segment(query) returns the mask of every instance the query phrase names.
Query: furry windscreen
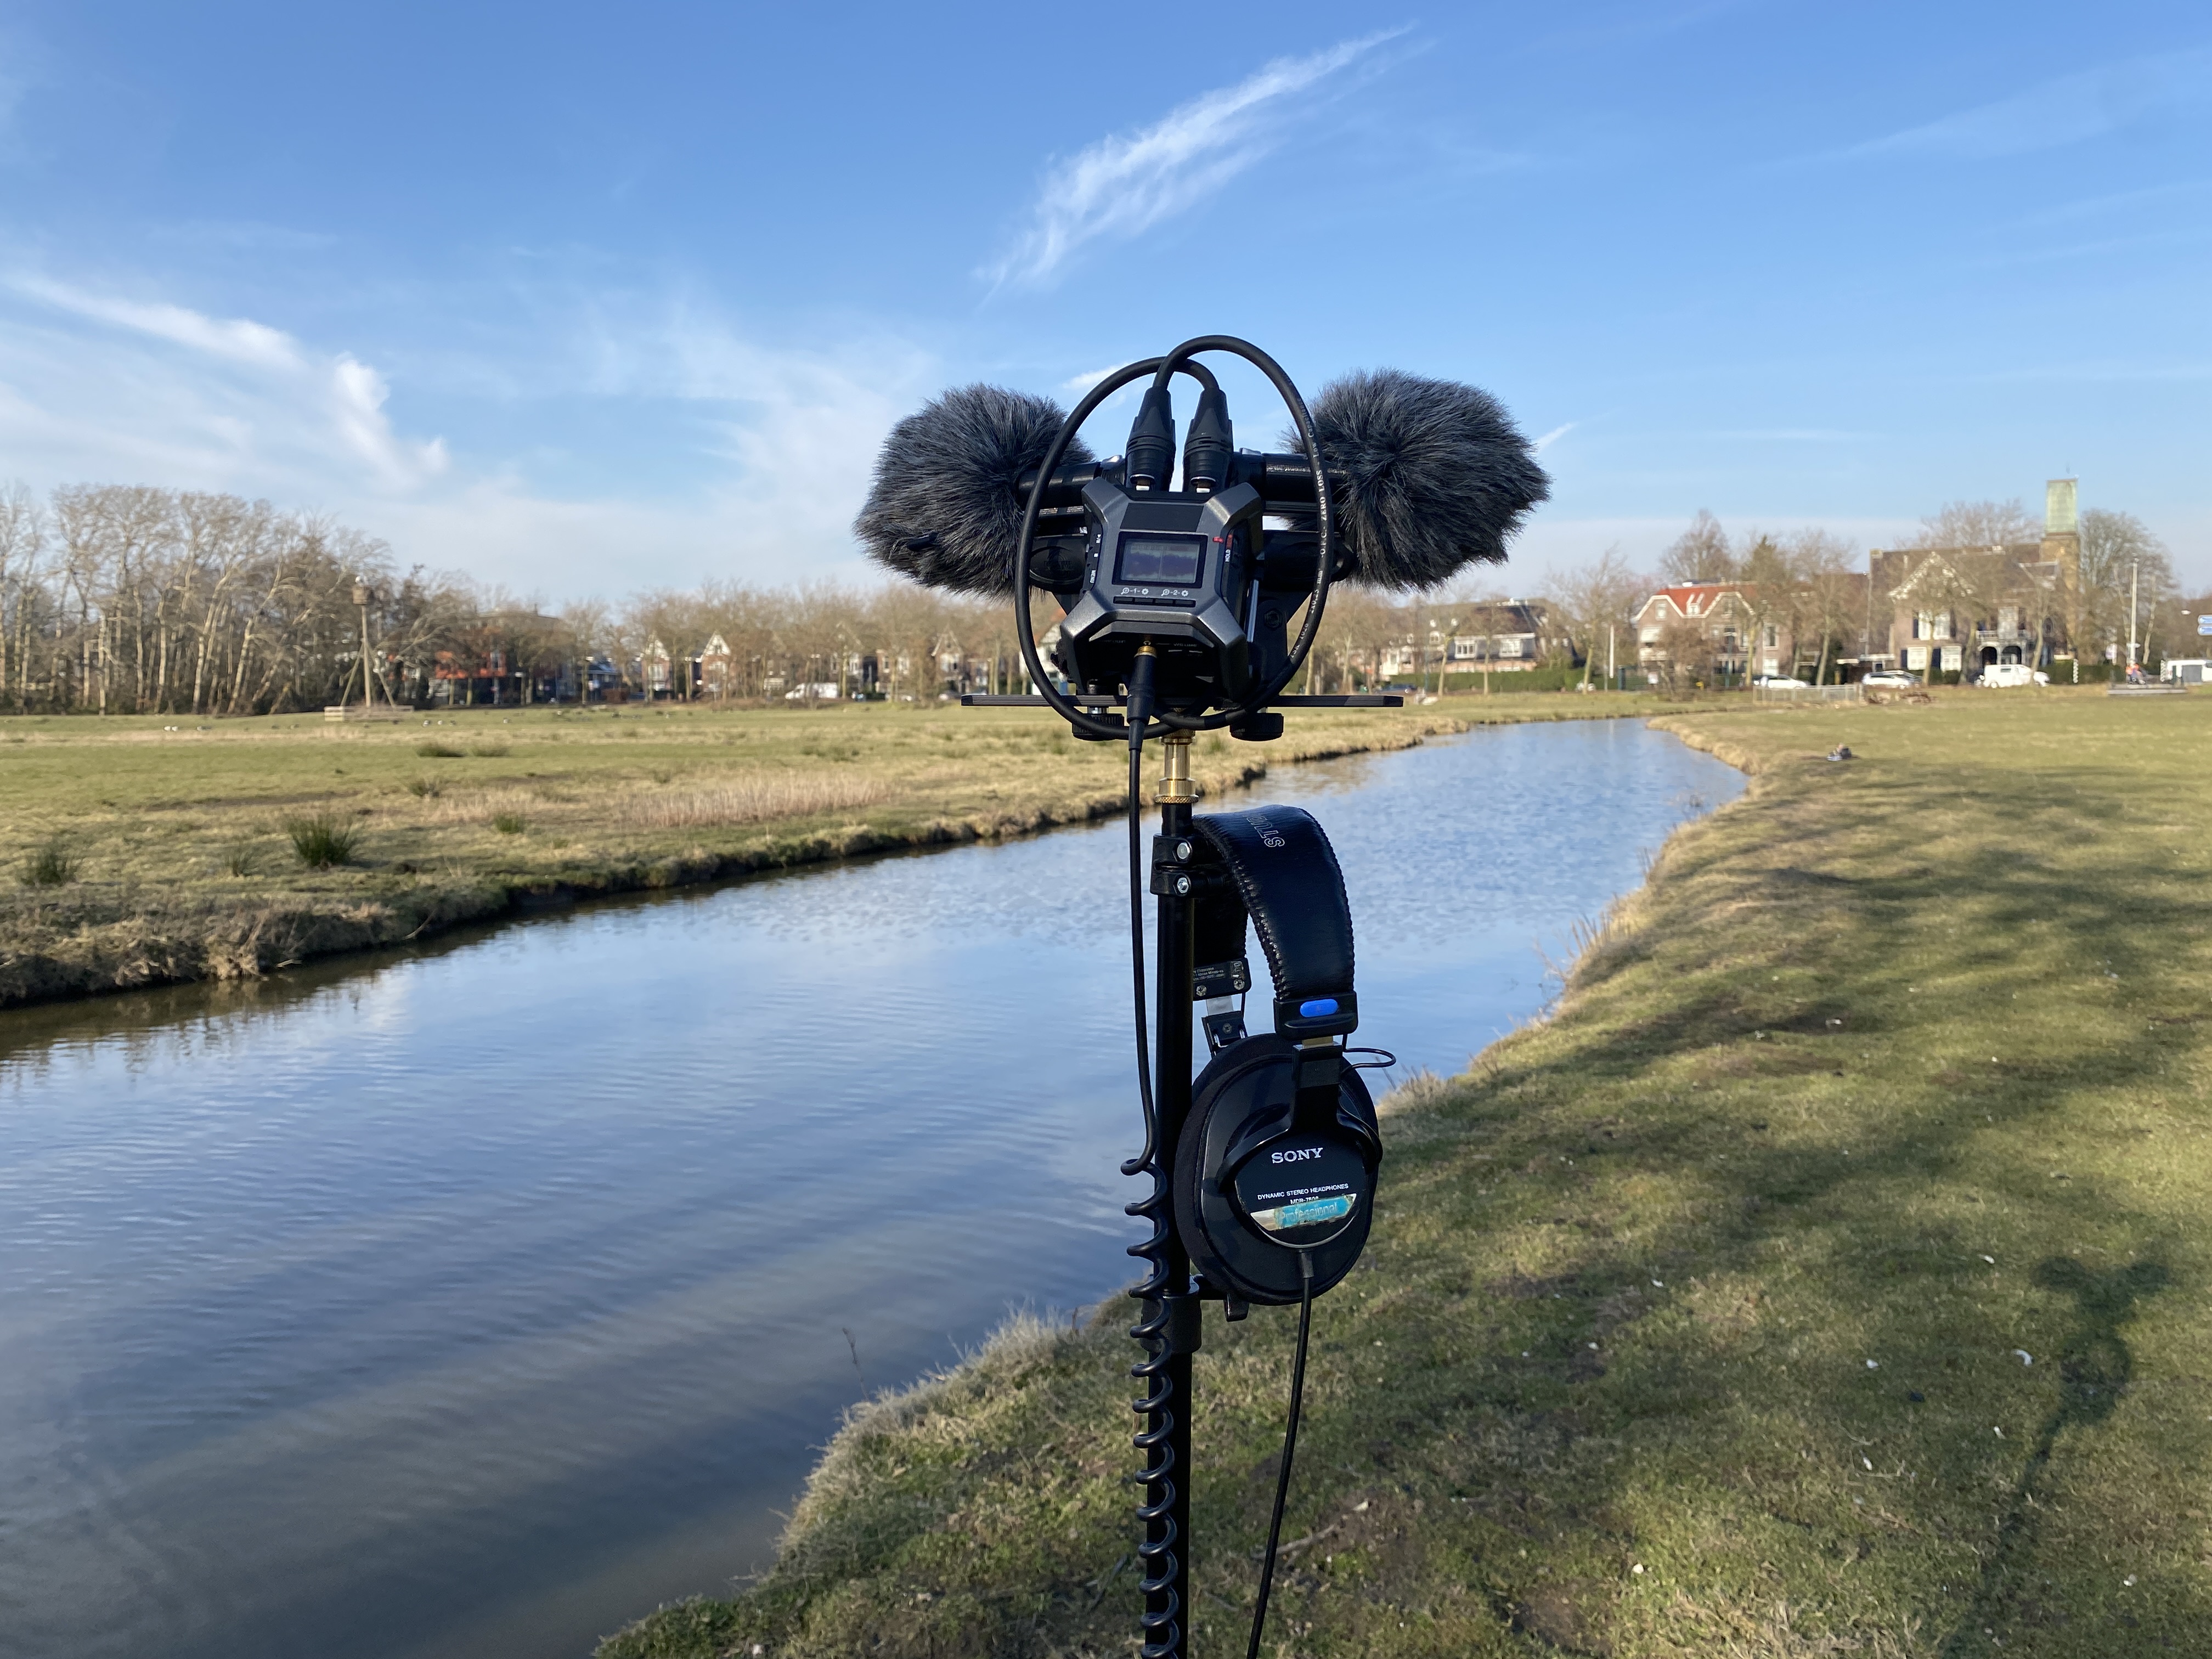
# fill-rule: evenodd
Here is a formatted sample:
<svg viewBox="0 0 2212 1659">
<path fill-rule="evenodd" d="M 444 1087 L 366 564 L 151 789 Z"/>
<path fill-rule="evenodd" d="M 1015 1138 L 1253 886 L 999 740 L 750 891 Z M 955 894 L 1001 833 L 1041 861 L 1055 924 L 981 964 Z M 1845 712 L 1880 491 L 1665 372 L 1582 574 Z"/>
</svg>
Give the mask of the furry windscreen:
<svg viewBox="0 0 2212 1659">
<path fill-rule="evenodd" d="M 1549 481 L 1528 442 L 1495 398 L 1472 386 L 1384 370 L 1353 373 L 1328 386 L 1310 410 L 1326 465 L 1346 477 L 1337 495 L 1339 533 L 1356 564 L 1354 583 L 1390 590 L 1425 587 L 1443 581 L 1471 562 L 1501 562 L 1507 556 L 1505 543 L 1530 507 L 1549 496 Z M 1291 450 L 1304 453 L 1294 431 L 1286 441 Z"/>
<path fill-rule="evenodd" d="M 1007 595 L 1014 590 L 1016 547 L 1024 506 L 1018 481 L 1039 465 L 1066 416 L 1050 399 L 979 384 L 949 391 L 894 426 L 877 461 L 872 490 L 853 527 L 872 558 L 926 586 L 979 594 Z M 1063 460 L 1079 464 L 1093 459 L 1079 438 L 1072 441 Z"/>
</svg>

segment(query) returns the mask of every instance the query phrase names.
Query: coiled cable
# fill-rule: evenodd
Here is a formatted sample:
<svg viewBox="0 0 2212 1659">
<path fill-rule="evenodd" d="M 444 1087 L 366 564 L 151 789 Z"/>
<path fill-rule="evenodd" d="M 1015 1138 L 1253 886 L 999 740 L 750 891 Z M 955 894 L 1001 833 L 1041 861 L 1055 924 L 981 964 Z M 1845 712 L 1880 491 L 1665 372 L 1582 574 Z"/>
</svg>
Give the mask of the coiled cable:
<svg viewBox="0 0 2212 1659">
<path fill-rule="evenodd" d="M 1171 1522 L 1183 1473 L 1177 1466 L 1172 1440 L 1178 1402 L 1169 1369 L 1172 1357 L 1169 1302 L 1169 1186 L 1152 1085 L 1146 1000 L 1141 813 L 1141 726 L 1130 731 L 1127 813 L 1134 1024 L 1145 1125 L 1144 1152 L 1121 1166 L 1124 1176 L 1150 1176 L 1152 1190 L 1145 1198 L 1125 1206 L 1125 1213 L 1150 1223 L 1151 1233 L 1142 1243 L 1127 1248 L 1127 1254 L 1146 1262 L 1149 1272 L 1130 1291 L 1147 1310 L 1128 1334 L 1147 1351 L 1130 1373 L 1146 1389 L 1144 1397 L 1131 1401 L 1133 1411 L 1146 1418 L 1146 1425 L 1132 1437 L 1145 1462 L 1136 1479 L 1147 1491 L 1136 1512 L 1147 1534 L 1137 1548 L 1146 1609 L 1140 1619 L 1145 1637 L 1139 1659 L 1165 1659 L 1181 1650 L 1180 1605 L 1172 1596 L 1182 1542 Z M 1164 1595 L 1167 1604 L 1156 1611 L 1150 1603 Z M 1158 1540 L 1151 1535 L 1155 1522 L 1164 1522 Z"/>
</svg>

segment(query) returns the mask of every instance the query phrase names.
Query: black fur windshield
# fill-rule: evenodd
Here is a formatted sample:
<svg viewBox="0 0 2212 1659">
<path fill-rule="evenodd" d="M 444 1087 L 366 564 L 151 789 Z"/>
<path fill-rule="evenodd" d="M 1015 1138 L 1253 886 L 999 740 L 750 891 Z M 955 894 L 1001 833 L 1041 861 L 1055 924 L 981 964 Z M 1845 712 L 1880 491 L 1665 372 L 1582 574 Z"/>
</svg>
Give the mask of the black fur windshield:
<svg viewBox="0 0 2212 1659">
<path fill-rule="evenodd" d="M 1048 398 L 979 384 L 949 391 L 894 426 L 877 462 L 872 489 L 853 527 L 872 558 L 927 586 L 977 594 L 1007 595 L 1014 592 L 1015 550 L 1024 503 L 1018 489 L 1022 477 L 1038 468 L 1066 414 Z M 1072 441 L 1063 460 L 1082 464 L 1094 459 L 1079 438 Z"/>
<path fill-rule="evenodd" d="M 1470 562 L 1500 562 L 1507 557 L 1506 542 L 1529 508 L 1549 496 L 1549 481 L 1529 444 L 1494 398 L 1474 386 L 1388 370 L 1354 372 L 1329 385 L 1310 408 L 1324 460 L 1346 480 L 1337 497 L 1339 532 L 1357 568 L 1352 580 L 1360 585 L 1393 590 L 1426 587 L 1444 580 Z M 1297 453 L 1304 450 L 1293 431 L 1285 442 Z"/>
</svg>

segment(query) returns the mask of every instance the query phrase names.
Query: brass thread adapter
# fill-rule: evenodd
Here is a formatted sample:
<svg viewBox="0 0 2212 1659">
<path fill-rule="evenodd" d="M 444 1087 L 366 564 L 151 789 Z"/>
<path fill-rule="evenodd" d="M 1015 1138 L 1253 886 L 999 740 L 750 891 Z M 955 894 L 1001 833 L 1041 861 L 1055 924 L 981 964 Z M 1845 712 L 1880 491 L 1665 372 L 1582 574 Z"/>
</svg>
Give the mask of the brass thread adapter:
<svg viewBox="0 0 2212 1659">
<path fill-rule="evenodd" d="M 1159 804 L 1191 804 L 1195 799 L 1190 769 L 1191 732 L 1172 732 L 1162 739 L 1163 768 L 1156 799 Z"/>
</svg>

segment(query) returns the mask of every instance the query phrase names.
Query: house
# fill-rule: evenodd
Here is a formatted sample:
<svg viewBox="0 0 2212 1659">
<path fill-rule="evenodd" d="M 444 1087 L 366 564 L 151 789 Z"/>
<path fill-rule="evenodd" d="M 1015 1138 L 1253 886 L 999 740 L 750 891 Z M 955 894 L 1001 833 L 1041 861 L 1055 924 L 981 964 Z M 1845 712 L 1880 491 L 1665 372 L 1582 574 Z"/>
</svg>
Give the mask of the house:
<svg viewBox="0 0 2212 1659">
<path fill-rule="evenodd" d="M 718 631 L 711 635 L 694 660 L 694 684 L 706 695 L 717 699 L 727 698 L 736 690 L 733 654 L 724 635 Z"/>
<path fill-rule="evenodd" d="M 1868 660 L 1920 673 L 1970 672 L 2000 664 L 2044 665 L 2074 645 L 2080 629 L 2081 556 L 2075 479 L 2050 480 L 2046 489 L 2046 523 L 2041 541 L 1987 545 L 1870 550 Z"/>
<path fill-rule="evenodd" d="M 1504 672 L 1535 669 L 1548 657 L 1568 647 L 1568 641 L 1553 635 L 1547 608 L 1540 602 L 1510 599 L 1431 607 L 1423 617 L 1425 639 L 1409 631 L 1381 649 L 1378 670 L 1383 678 L 1429 672 L 1441 659 L 1449 672 Z"/>
<path fill-rule="evenodd" d="M 1681 661 L 1693 646 L 1722 680 L 1789 673 L 1796 660 L 1796 641 L 1786 615 L 1764 615 L 1759 586 L 1745 582 L 1680 583 L 1659 589 L 1646 599 L 1633 615 L 1638 665 L 1652 671 Z"/>
<path fill-rule="evenodd" d="M 578 691 L 577 665 L 560 647 L 566 626 L 559 619 L 523 611 L 489 612 L 454 635 L 449 646 L 434 652 L 427 665 L 425 689 L 431 702 L 442 706 L 548 702 L 574 698 Z"/>
</svg>

